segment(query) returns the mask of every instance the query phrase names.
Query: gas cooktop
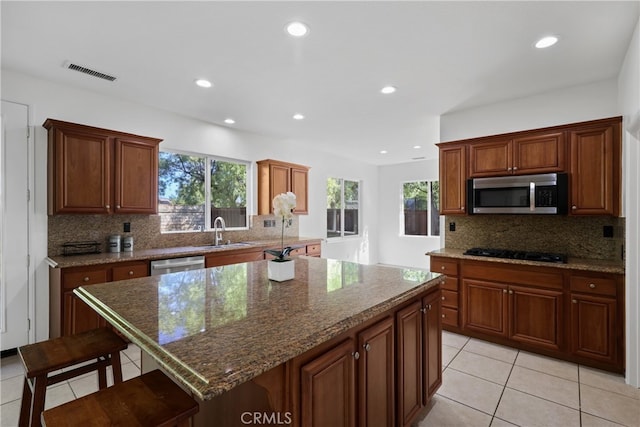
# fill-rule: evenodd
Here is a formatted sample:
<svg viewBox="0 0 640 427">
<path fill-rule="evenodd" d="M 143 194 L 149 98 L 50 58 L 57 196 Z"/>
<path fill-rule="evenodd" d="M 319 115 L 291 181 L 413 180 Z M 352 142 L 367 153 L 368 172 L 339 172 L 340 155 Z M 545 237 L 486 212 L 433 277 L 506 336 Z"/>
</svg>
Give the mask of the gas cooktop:
<svg viewBox="0 0 640 427">
<path fill-rule="evenodd" d="M 567 263 L 567 256 L 563 254 L 539 252 L 520 251 L 488 248 L 475 248 L 471 248 L 464 252 L 464 255 L 483 256 L 489 257 L 513 259 L 535 261 L 557 263 Z"/>
</svg>

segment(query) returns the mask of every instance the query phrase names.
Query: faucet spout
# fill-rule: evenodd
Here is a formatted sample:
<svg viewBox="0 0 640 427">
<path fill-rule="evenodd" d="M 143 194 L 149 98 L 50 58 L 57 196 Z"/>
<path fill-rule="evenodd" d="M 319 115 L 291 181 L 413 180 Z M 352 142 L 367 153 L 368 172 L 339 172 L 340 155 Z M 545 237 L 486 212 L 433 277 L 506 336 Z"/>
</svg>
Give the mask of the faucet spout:
<svg viewBox="0 0 640 427">
<path fill-rule="evenodd" d="M 223 240 L 222 233 L 223 230 L 224 232 L 226 227 L 224 219 L 222 217 L 218 216 L 219 217 L 216 217 L 213 224 L 214 230 L 214 242 L 215 246 L 219 246 Z"/>
</svg>

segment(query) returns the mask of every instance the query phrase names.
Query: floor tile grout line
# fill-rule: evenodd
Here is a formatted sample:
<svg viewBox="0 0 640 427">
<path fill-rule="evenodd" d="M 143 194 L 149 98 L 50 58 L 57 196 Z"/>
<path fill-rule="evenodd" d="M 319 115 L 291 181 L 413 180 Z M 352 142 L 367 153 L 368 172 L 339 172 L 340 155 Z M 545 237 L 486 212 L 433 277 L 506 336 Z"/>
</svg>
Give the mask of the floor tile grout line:
<svg viewBox="0 0 640 427">
<path fill-rule="evenodd" d="M 520 352 L 521 351 L 517 350 L 516 355 L 513 362 L 511 366 L 511 368 L 503 386 L 503 388 L 498 400 L 498 401 L 492 415 L 491 423 L 493 423 L 493 421 L 496 416 L 496 414 L 501 402 L 505 391 L 507 387 L 507 384 L 512 373 L 515 365 L 515 362 Z M 511 421 L 505 420 L 506 421 L 510 422 Z"/>
<path fill-rule="evenodd" d="M 491 414 L 482 410 L 465 403 L 452 398 L 438 393 L 436 391 L 436 395 L 440 397 L 451 401 L 471 409 L 475 411 L 479 412 L 488 416 L 491 416 Z"/>
</svg>

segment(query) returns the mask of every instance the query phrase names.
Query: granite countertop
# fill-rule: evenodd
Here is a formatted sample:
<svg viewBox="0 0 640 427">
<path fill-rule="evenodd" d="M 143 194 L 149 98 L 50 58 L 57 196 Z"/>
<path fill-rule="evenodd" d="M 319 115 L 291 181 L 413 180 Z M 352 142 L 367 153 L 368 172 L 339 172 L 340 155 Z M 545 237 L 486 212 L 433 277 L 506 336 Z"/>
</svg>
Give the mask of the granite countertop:
<svg viewBox="0 0 640 427">
<path fill-rule="evenodd" d="M 566 263 L 554 263 L 524 260 L 509 259 L 477 256 L 464 255 L 465 249 L 442 248 L 440 249 L 426 253 L 426 255 L 440 256 L 444 257 L 494 262 L 498 263 L 539 266 L 573 270 L 578 270 L 607 273 L 624 274 L 625 270 L 623 261 L 603 260 L 577 258 L 569 257 Z"/>
<path fill-rule="evenodd" d="M 280 283 L 267 280 L 267 261 L 258 261 L 80 287 L 73 292 L 146 352 L 166 370 L 203 400 L 211 399 L 396 306 L 439 284 L 444 276 L 423 270 L 361 264 L 304 256 L 295 259 L 295 279 Z"/>
<path fill-rule="evenodd" d="M 121 262 L 149 260 L 192 256 L 209 254 L 217 252 L 234 252 L 250 251 L 258 249 L 263 250 L 276 246 L 280 246 L 281 240 L 261 240 L 241 242 L 241 245 L 235 244 L 215 246 L 214 245 L 161 248 L 136 250 L 130 252 L 106 253 L 66 256 L 55 256 L 47 257 L 46 260 L 52 268 L 61 268 L 96 265 Z M 323 239 L 317 238 L 307 238 L 301 237 L 292 239 L 290 238 L 284 240 L 285 246 L 301 246 L 319 242 Z"/>
</svg>

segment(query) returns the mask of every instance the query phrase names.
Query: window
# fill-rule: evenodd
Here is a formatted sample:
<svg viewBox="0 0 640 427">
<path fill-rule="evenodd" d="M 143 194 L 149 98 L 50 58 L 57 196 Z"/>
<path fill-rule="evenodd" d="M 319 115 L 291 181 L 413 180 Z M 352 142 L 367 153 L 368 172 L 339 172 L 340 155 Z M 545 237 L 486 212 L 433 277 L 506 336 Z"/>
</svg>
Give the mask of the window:
<svg viewBox="0 0 640 427">
<path fill-rule="evenodd" d="M 359 193 L 359 181 L 352 181 L 339 178 L 329 178 L 327 181 L 327 238 L 359 235 Z"/>
<path fill-rule="evenodd" d="M 404 235 L 440 236 L 439 223 L 439 181 L 418 181 L 416 182 L 404 182 L 403 187 L 404 230 Z"/>
<path fill-rule="evenodd" d="M 211 229 L 214 219 L 219 216 L 223 217 L 227 228 L 244 228 L 248 227 L 247 202 L 247 187 L 249 166 L 248 162 L 237 161 L 209 156 L 161 151 L 159 157 L 159 213 L 161 217 L 161 232 L 204 230 Z"/>
</svg>

